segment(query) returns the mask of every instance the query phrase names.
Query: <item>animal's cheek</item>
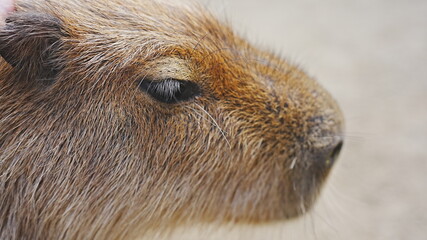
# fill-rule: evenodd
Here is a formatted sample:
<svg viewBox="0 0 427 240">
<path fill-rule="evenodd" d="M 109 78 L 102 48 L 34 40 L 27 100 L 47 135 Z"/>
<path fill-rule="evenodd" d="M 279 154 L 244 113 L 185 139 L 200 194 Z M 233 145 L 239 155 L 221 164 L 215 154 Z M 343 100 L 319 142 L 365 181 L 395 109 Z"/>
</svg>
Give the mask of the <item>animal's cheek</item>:
<svg viewBox="0 0 427 240">
<path fill-rule="evenodd" d="M 131 131 L 133 136 L 138 139 L 135 141 L 140 145 L 137 151 L 139 156 L 144 161 L 150 162 L 154 168 L 164 168 L 167 166 L 168 171 L 172 171 L 179 168 L 194 169 L 198 167 L 194 164 L 197 161 L 207 161 L 216 157 L 217 149 L 225 148 L 227 145 L 222 136 L 210 114 L 200 104 L 176 104 L 172 106 L 151 101 L 151 102 L 138 103 L 139 108 L 134 108 L 131 114 L 134 119 L 134 124 Z M 193 164 L 188 164 L 189 160 Z"/>
</svg>

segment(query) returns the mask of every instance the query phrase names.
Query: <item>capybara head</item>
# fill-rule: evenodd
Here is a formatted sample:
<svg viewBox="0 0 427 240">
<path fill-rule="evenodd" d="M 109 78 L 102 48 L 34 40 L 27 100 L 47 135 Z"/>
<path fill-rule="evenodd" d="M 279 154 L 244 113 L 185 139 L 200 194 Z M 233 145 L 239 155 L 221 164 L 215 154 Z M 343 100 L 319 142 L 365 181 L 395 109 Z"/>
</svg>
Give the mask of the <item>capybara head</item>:
<svg viewBox="0 0 427 240">
<path fill-rule="evenodd" d="M 253 47 L 201 7 L 140 0 L 25 0 L 16 2 L 16 11 L 9 15 L 0 31 L 0 192 L 0 239 L 121 239 L 155 229 L 172 227 L 193 222 L 218 223 L 259 223 L 287 219 L 304 213 L 312 204 L 342 146 L 343 119 L 337 104 L 321 86 L 297 67 L 271 53 Z"/>
</svg>

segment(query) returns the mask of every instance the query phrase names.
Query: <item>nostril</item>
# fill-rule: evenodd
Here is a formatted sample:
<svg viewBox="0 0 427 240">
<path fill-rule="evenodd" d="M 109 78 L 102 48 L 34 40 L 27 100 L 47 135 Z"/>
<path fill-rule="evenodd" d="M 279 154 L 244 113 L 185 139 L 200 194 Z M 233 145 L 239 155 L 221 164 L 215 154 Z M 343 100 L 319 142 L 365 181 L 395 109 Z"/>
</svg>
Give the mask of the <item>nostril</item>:
<svg viewBox="0 0 427 240">
<path fill-rule="evenodd" d="M 335 161 L 338 157 L 341 151 L 343 145 L 343 141 L 340 141 L 334 148 L 331 152 L 328 160 L 332 162 L 331 163 L 335 162 Z"/>
<path fill-rule="evenodd" d="M 334 143 L 329 143 L 331 144 L 326 147 L 322 147 L 313 151 L 312 155 L 310 155 L 314 161 L 314 163 L 320 168 L 318 169 L 323 169 L 325 168 L 330 169 L 333 165 L 337 159 L 341 151 L 343 145 L 343 141 L 339 140 Z"/>
</svg>

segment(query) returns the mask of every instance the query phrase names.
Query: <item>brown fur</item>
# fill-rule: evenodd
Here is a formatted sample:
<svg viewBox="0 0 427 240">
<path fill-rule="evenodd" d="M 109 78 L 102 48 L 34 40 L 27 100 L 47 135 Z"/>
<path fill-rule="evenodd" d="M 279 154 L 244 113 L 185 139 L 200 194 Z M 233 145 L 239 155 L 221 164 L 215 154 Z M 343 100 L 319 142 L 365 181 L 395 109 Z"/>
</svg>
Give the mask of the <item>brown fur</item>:
<svg viewBox="0 0 427 240">
<path fill-rule="evenodd" d="M 0 81 L 0 239 L 120 239 L 142 235 L 154 229 L 164 229 L 192 222 L 220 222 L 256 223 L 286 219 L 304 213 L 312 204 L 329 170 L 342 134 L 342 117 L 336 103 L 325 90 L 298 68 L 268 52 L 261 51 L 251 46 L 201 8 L 134 0 L 91 0 L 27 0 L 18 2 L 17 11 L 11 15 L 0 35 Z M 174 78 L 198 83 L 202 92 L 196 99 L 173 104 L 158 102 L 137 86 L 144 78 L 159 81 L 166 78 Z"/>
</svg>

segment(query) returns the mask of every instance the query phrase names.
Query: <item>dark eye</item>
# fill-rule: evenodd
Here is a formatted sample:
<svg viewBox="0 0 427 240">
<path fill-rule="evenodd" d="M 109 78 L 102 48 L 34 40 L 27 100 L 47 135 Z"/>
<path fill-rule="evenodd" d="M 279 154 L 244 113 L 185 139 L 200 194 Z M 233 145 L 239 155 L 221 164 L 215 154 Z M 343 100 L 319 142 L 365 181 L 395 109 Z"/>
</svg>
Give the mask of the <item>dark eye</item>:
<svg viewBox="0 0 427 240">
<path fill-rule="evenodd" d="M 200 87 L 196 84 L 192 82 L 188 81 L 173 79 L 167 79 L 159 81 L 153 81 L 145 79 L 140 83 L 139 87 L 143 90 L 149 94 L 155 99 L 161 102 L 166 103 L 176 103 L 182 101 L 186 101 L 194 98 L 200 94 Z"/>
</svg>

